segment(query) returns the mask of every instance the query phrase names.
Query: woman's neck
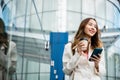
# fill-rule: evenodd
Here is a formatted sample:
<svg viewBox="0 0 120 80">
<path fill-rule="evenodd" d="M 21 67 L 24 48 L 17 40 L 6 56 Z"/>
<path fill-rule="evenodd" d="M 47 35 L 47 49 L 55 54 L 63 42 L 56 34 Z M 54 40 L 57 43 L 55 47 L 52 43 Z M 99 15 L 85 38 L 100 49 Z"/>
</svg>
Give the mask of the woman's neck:
<svg viewBox="0 0 120 80">
<path fill-rule="evenodd" d="M 88 40 L 88 42 L 91 42 L 91 37 L 90 36 L 86 36 L 86 37 Z"/>
</svg>

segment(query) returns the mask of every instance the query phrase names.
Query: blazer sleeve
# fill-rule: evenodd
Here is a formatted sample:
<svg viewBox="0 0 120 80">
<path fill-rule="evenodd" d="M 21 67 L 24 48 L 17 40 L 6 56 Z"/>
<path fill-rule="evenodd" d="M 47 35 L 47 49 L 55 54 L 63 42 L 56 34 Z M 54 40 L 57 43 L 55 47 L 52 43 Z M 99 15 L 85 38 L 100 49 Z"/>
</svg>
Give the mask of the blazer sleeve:
<svg viewBox="0 0 120 80">
<path fill-rule="evenodd" d="M 16 43 L 12 41 L 10 41 L 9 56 L 9 60 L 10 58 L 8 65 L 10 68 L 12 67 L 16 68 L 17 64 L 17 52 Z"/>
<path fill-rule="evenodd" d="M 11 42 L 11 52 L 10 57 L 11 61 L 17 61 L 17 51 L 16 44 L 13 42 Z"/>
<path fill-rule="evenodd" d="M 7 55 L 4 54 L 3 51 L 0 50 L 0 66 L 1 66 L 7 69 Z"/>
<path fill-rule="evenodd" d="M 78 61 L 80 57 L 80 53 L 79 55 L 76 50 L 74 56 L 72 53 L 71 47 L 71 43 L 69 43 L 65 45 L 62 59 L 63 65 L 63 71 L 65 74 L 70 75 L 74 69 L 77 65 Z"/>
</svg>

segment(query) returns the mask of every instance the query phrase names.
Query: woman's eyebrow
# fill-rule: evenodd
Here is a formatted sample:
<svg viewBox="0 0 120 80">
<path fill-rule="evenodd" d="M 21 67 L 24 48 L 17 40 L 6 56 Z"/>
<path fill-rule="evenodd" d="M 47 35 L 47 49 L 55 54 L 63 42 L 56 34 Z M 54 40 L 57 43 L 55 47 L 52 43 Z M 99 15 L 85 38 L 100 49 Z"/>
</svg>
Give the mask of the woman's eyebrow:
<svg viewBox="0 0 120 80">
<path fill-rule="evenodd" d="M 97 25 L 91 22 L 88 22 L 88 24 L 91 24 L 95 26 L 96 28 Z"/>
</svg>

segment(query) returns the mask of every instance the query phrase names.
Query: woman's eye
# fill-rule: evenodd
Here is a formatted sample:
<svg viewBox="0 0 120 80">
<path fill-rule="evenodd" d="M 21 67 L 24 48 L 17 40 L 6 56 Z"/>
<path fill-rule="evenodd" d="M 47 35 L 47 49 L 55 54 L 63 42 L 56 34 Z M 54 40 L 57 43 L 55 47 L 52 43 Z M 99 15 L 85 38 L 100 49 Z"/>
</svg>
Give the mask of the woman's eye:
<svg viewBox="0 0 120 80">
<path fill-rule="evenodd" d="M 88 23 L 89 26 L 94 26 L 96 29 L 97 26 L 92 23 Z"/>
<path fill-rule="evenodd" d="M 96 24 L 94 27 L 97 28 Z"/>
<path fill-rule="evenodd" d="M 87 24 L 91 26 L 92 26 L 92 23 Z"/>
</svg>

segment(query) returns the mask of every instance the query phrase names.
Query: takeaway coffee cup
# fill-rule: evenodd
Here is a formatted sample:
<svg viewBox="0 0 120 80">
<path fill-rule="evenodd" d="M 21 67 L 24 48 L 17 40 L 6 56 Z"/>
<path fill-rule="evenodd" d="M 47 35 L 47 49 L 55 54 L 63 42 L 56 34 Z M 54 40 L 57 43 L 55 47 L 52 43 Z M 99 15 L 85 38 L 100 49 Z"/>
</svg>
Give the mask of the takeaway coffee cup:
<svg viewBox="0 0 120 80">
<path fill-rule="evenodd" d="M 82 51 L 86 51 L 88 48 L 88 39 L 86 38 L 80 38 L 80 41 L 84 44 L 81 48 Z"/>
</svg>

